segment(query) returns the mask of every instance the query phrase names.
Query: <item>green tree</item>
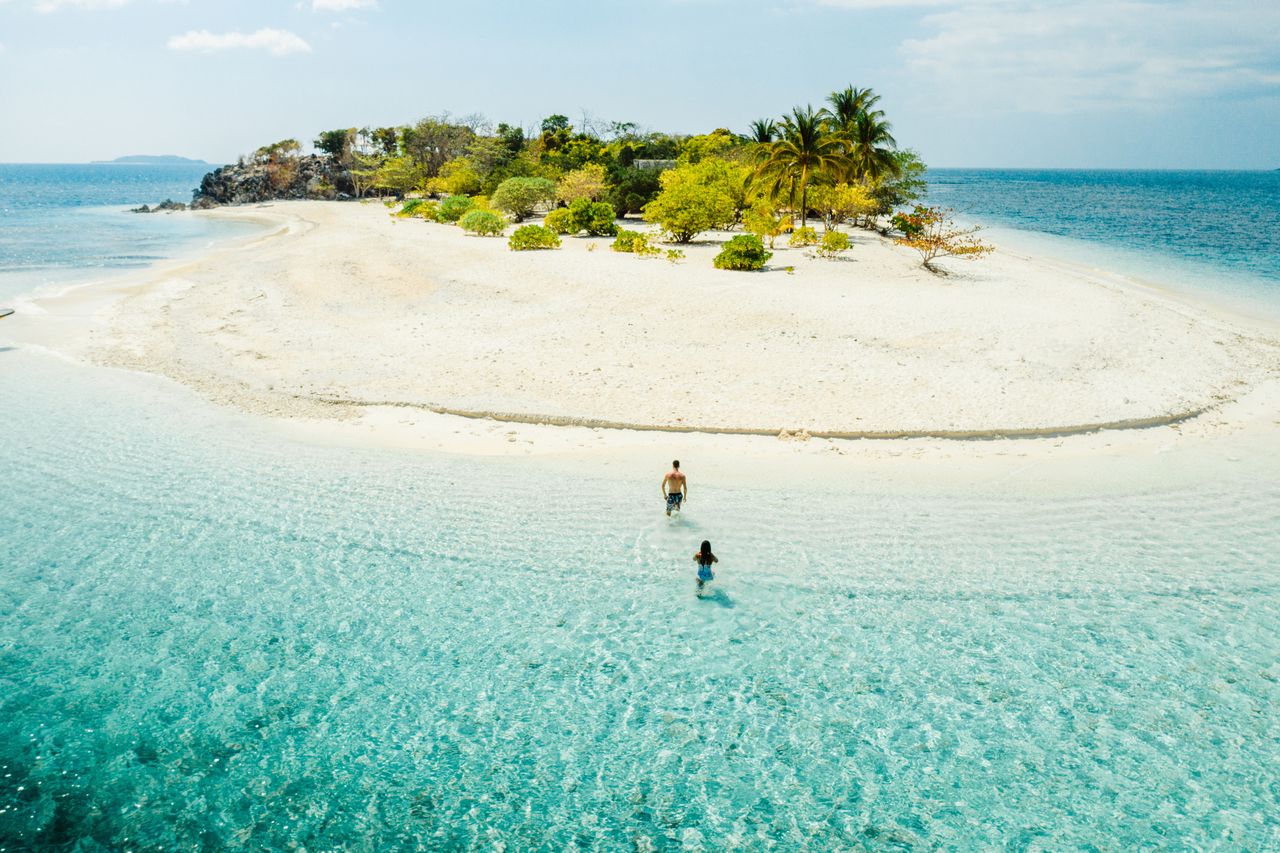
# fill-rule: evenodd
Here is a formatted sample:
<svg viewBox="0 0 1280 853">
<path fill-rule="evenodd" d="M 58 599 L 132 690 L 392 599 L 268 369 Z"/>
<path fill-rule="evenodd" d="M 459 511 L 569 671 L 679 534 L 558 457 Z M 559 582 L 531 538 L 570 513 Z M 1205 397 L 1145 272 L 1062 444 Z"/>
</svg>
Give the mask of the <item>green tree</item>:
<svg viewBox="0 0 1280 853">
<path fill-rule="evenodd" d="M 441 166 L 438 176 L 427 181 L 426 188 L 434 194 L 473 195 L 481 190 L 482 178 L 471 159 L 467 157 L 456 157 Z"/>
<path fill-rule="evenodd" d="M 871 182 L 871 194 L 876 203 L 875 215 L 884 215 L 896 208 L 912 204 L 923 196 L 927 186 L 925 178 L 927 167 L 913 149 L 895 151 L 896 169 Z M 865 224 L 872 224 L 869 216 Z"/>
<path fill-rule="evenodd" d="M 396 155 L 399 149 L 399 131 L 393 127 L 382 127 L 372 130 L 370 135 L 374 145 L 381 154 L 388 157 Z"/>
<path fill-rule="evenodd" d="M 894 175 L 899 166 L 895 154 L 896 141 L 891 132 L 891 125 L 880 112 L 864 113 L 860 114 L 846 131 L 849 141 L 849 163 L 853 176 L 859 179 L 872 180 Z"/>
<path fill-rule="evenodd" d="M 682 165 L 695 164 L 705 159 L 713 157 L 723 157 L 732 149 L 739 144 L 739 140 L 733 133 L 726 129 L 720 128 L 708 134 L 690 137 L 685 141 L 677 158 L 678 163 Z"/>
<path fill-rule="evenodd" d="M 772 142 L 776 136 L 778 131 L 777 123 L 771 119 L 758 119 L 751 122 L 749 132 L 746 138 L 751 142 L 759 144 L 767 144 Z"/>
<path fill-rule="evenodd" d="M 496 208 L 508 213 L 518 222 L 532 215 L 538 205 L 551 202 L 555 196 L 555 183 L 545 178 L 531 177 L 518 177 L 505 180 L 496 188 L 490 198 L 491 204 Z"/>
<path fill-rule="evenodd" d="M 738 211 L 734 187 L 729 177 L 730 173 L 724 161 L 710 160 L 693 165 L 685 165 L 660 174 L 661 192 L 643 208 L 645 221 L 656 222 L 674 242 L 687 243 L 703 231 L 728 227 L 735 221 Z"/>
<path fill-rule="evenodd" d="M 849 86 L 841 91 L 833 92 L 827 99 L 830 106 L 828 111 L 837 128 L 848 128 L 861 114 L 870 113 L 881 98 L 871 88 L 858 88 Z"/>
<path fill-rule="evenodd" d="M 840 224 L 851 219 L 874 214 L 878 207 L 878 203 L 865 185 L 859 183 L 851 184 L 843 182 L 835 185 L 830 184 L 813 186 L 810 192 L 810 205 L 822 217 L 825 228 L 830 231 Z"/>
<path fill-rule="evenodd" d="M 411 127 L 403 128 L 400 133 L 402 151 L 424 170 L 426 177 L 435 177 L 444 163 L 463 155 L 476 136 L 475 130 L 465 125 L 448 122 L 447 117 L 427 117 Z"/>
<path fill-rule="evenodd" d="M 560 179 L 556 193 L 557 200 L 567 205 L 579 199 L 594 201 L 602 197 L 606 189 L 605 166 L 598 164 L 588 164 L 579 169 L 568 172 Z"/>
<path fill-rule="evenodd" d="M 345 168 L 349 167 L 351 153 L 355 147 L 357 132 L 355 128 L 325 131 L 320 133 L 313 143 L 316 150 L 327 156 L 335 163 Z"/>
<path fill-rule="evenodd" d="M 567 116 L 559 114 L 554 114 L 542 120 L 540 129 L 543 134 L 560 132 L 569 130 L 571 126 L 569 118 Z"/>
<path fill-rule="evenodd" d="M 756 177 L 768 187 L 768 195 L 776 195 L 781 187 L 790 185 L 799 191 L 802 225 L 807 224 L 809 183 L 815 175 L 824 171 L 833 171 L 839 167 L 843 153 L 844 139 L 840 134 L 830 132 L 822 114 L 810 107 L 794 108 L 792 114 L 783 118 L 780 138 L 767 147 L 764 161 L 757 168 Z"/>
<path fill-rule="evenodd" d="M 420 187 L 425 179 L 423 168 L 414 162 L 412 158 L 407 156 L 389 157 L 381 163 L 372 178 L 372 186 L 400 195 L 407 193 Z"/>
</svg>

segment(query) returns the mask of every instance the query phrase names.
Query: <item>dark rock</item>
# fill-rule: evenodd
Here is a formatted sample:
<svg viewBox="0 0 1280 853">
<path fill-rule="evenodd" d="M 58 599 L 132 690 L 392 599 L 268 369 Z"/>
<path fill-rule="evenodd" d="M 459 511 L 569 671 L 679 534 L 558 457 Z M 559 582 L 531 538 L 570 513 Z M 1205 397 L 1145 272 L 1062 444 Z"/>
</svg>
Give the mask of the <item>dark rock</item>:
<svg viewBox="0 0 1280 853">
<path fill-rule="evenodd" d="M 167 198 L 166 200 L 153 207 L 144 204 L 140 207 L 131 209 L 130 212 L 135 213 L 150 213 L 163 212 L 182 211 L 187 210 L 187 205 Z"/>
<path fill-rule="evenodd" d="M 221 205 L 252 204 L 275 200 L 328 199 L 350 194 L 353 190 L 349 175 L 328 157 L 314 154 L 290 159 L 287 163 L 274 165 L 251 161 L 223 166 L 205 175 L 193 196 L 192 209 L 205 209 Z"/>
</svg>

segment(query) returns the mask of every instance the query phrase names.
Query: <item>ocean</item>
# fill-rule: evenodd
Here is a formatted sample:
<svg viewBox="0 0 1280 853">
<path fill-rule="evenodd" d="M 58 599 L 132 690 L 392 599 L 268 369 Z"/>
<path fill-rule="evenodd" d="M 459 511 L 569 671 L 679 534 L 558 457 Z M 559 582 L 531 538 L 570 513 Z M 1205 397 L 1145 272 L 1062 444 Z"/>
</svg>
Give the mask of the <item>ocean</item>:
<svg viewBox="0 0 1280 853">
<path fill-rule="evenodd" d="M 688 460 L 697 501 L 674 523 L 662 516 L 654 479 L 579 474 L 569 494 L 555 462 L 305 445 L 162 379 L 71 364 L 34 349 L 6 346 L 0 321 L 0 758 L 0 849 L 259 849 L 594 850 L 1273 849 L 1280 841 L 1280 487 L 1265 469 L 1237 459 L 1210 478 L 1137 481 L 1129 489 L 979 496 L 957 487 L 887 494 L 856 483 L 790 492 L 702 483 Z M 80 270 L 55 247 L 94 258 L 93 276 L 135 264 L 135 237 L 159 257 L 192 247 L 165 217 L 133 217 L 114 245 L 104 224 L 90 242 L 56 222 L 114 220 L 120 206 L 163 199 L 156 173 L 128 200 L 108 170 L 110 187 L 78 190 L 89 202 L 33 213 L 20 277 Z M 710 537 L 721 559 L 715 595 L 695 599 L 689 553 Z"/>
<path fill-rule="evenodd" d="M 159 166 L 112 164 L 74 165 L 0 164 L 0 299 L 81 282 L 123 270 L 142 267 L 238 235 L 252 233 L 252 227 L 243 223 L 216 222 L 196 217 L 130 213 L 128 209 L 169 200 L 189 203 L 194 189 L 211 166 L 188 164 Z"/>
<path fill-rule="evenodd" d="M 984 225 L 995 243 L 1074 260 L 1194 295 L 1224 298 L 1248 311 L 1261 311 L 1271 318 L 1280 317 L 1280 171 L 1181 171 L 937 169 L 929 171 L 928 203 L 952 208 L 963 221 Z"/>
</svg>

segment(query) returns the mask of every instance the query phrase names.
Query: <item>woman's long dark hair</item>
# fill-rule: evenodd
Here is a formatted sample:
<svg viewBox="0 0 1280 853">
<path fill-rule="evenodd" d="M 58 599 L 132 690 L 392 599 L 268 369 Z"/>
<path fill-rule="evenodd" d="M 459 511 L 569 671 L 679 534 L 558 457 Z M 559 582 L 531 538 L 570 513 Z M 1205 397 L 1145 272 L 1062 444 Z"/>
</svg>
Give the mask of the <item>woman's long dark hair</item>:
<svg viewBox="0 0 1280 853">
<path fill-rule="evenodd" d="M 711 560 L 712 554 L 710 542 L 705 540 L 701 543 L 700 552 L 700 563 L 709 564 Z"/>
</svg>

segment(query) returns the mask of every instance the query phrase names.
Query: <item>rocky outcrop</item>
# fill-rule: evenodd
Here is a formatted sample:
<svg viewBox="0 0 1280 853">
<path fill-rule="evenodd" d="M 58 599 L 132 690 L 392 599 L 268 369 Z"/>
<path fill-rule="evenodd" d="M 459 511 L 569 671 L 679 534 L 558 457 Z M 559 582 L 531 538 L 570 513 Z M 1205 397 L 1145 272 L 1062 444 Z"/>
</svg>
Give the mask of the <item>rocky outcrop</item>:
<svg viewBox="0 0 1280 853">
<path fill-rule="evenodd" d="M 337 167 L 330 158 L 317 155 L 308 155 L 281 162 L 268 163 L 253 161 L 223 166 L 205 175 L 193 196 L 192 209 L 205 209 L 222 205 L 249 204 L 275 200 L 341 198 L 347 196 L 351 189 L 350 180 L 345 171 Z"/>
<path fill-rule="evenodd" d="M 137 208 L 130 209 L 131 213 L 154 213 L 163 212 L 184 211 L 188 208 L 187 204 L 174 201 L 170 199 L 166 200 L 154 206 L 143 205 Z"/>
</svg>

